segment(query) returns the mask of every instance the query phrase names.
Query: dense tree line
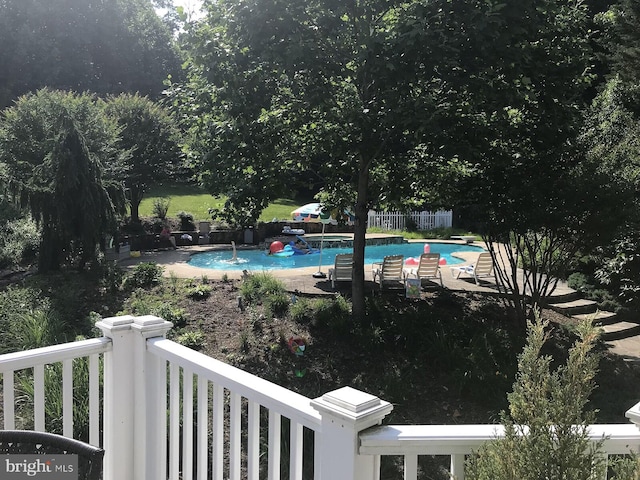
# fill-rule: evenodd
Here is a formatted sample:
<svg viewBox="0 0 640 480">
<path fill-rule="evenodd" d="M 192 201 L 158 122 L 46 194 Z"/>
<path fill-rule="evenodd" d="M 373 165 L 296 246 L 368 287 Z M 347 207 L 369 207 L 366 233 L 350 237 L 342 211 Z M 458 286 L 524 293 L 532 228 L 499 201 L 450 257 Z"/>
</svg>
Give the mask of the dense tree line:
<svg viewBox="0 0 640 480">
<path fill-rule="evenodd" d="M 90 91 L 100 94 L 130 92 L 158 98 L 163 90 L 163 82 L 169 74 L 178 75 L 180 68 L 180 59 L 169 30 L 158 17 L 150 0 L 113 0 L 109 1 L 65 0 L 3 0 L 0 4 L 0 65 L 0 108 L 10 105 L 17 97 L 44 87 L 77 92 Z"/>
</svg>

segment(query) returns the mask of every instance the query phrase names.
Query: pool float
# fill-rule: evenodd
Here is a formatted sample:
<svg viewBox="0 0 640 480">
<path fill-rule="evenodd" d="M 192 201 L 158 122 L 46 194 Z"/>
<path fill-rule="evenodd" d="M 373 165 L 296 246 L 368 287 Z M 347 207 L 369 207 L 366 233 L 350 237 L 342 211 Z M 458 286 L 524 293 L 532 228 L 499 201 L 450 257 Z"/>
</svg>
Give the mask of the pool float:
<svg viewBox="0 0 640 480">
<path fill-rule="evenodd" d="M 296 236 L 299 242 L 303 244 L 305 248 L 300 248 L 296 246 L 296 244 L 291 240 L 288 245 L 293 249 L 295 255 L 300 255 L 317 254 L 321 251 L 316 248 L 312 248 L 304 239 L 299 236 Z"/>
<path fill-rule="evenodd" d="M 405 261 L 405 265 L 407 265 L 414 266 L 419 264 L 419 260 L 417 258 L 413 257 L 410 258 L 409 258 Z"/>
<path fill-rule="evenodd" d="M 288 257 L 294 255 L 294 251 L 290 245 L 283 246 L 282 242 L 278 241 L 274 241 L 276 242 L 272 242 L 269 248 L 269 255 L 279 257 Z"/>
</svg>

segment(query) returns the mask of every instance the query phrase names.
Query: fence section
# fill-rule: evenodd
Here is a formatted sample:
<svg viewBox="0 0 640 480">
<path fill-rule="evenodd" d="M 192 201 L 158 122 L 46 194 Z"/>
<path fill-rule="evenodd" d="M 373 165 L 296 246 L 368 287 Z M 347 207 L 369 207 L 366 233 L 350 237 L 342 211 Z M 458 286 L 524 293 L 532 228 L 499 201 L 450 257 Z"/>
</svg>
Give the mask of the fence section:
<svg viewBox="0 0 640 480">
<path fill-rule="evenodd" d="M 100 366 L 102 355 L 109 350 L 111 343 L 108 338 L 101 338 L 74 342 L 8 354 L 0 355 L 0 372 L 2 376 L 2 412 L 4 429 L 18 429 L 42 431 L 50 431 L 100 446 L 101 442 L 100 426 L 102 390 L 100 384 Z"/>
<path fill-rule="evenodd" d="M 260 478 L 301 480 L 305 471 L 304 478 L 318 478 L 319 466 L 315 464 L 316 433 L 320 428 L 320 414 L 311 406 L 308 398 L 168 340 L 155 338 L 148 340 L 148 351 L 168 365 L 169 380 L 167 390 L 168 406 L 162 409 L 168 411 L 169 452 L 169 479 L 185 478 L 223 480 L 256 479 Z"/>
<path fill-rule="evenodd" d="M 371 227 L 381 228 L 387 230 L 406 230 L 408 221 L 413 222 L 418 230 L 429 230 L 437 228 L 448 227 L 452 227 L 452 211 L 445 211 L 441 210 L 434 212 L 427 211 L 406 213 L 394 212 L 378 212 L 370 210 L 368 214 L 368 226 Z"/>
<path fill-rule="evenodd" d="M 390 425 L 372 428 L 360 434 L 360 455 L 383 456 L 387 455 L 402 456 L 404 461 L 404 480 L 417 480 L 418 458 L 422 456 L 449 456 L 449 470 L 451 477 L 457 480 L 464 480 L 464 470 L 465 456 L 477 450 L 486 442 L 502 436 L 505 429 L 500 425 Z M 635 424 L 598 424 L 589 426 L 589 436 L 594 443 L 604 438 L 603 451 L 604 455 L 625 455 L 632 451 L 640 453 L 640 432 Z"/>
</svg>

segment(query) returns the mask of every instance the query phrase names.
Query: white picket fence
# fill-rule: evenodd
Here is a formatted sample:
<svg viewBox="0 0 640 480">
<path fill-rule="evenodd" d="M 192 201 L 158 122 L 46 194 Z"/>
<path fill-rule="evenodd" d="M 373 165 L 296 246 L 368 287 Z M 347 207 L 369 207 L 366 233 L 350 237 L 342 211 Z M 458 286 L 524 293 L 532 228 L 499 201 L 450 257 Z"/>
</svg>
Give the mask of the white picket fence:
<svg viewBox="0 0 640 480">
<path fill-rule="evenodd" d="M 452 226 L 452 211 L 447 211 L 441 210 L 434 212 L 427 211 L 406 213 L 396 212 L 378 212 L 370 210 L 368 214 L 368 226 L 380 228 L 388 230 L 405 230 L 407 219 L 411 219 L 417 226 L 417 230 L 429 230 L 437 228 Z"/>
</svg>

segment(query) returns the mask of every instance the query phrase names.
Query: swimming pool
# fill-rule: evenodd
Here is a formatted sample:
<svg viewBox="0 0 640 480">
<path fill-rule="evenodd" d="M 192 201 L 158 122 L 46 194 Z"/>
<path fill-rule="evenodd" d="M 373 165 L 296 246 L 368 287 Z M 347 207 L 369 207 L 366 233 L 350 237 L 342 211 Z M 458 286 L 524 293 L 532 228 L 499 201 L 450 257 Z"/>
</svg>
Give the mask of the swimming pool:
<svg viewBox="0 0 640 480">
<path fill-rule="evenodd" d="M 232 260 L 232 250 L 198 253 L 193 255 L 188 262 L 190 266 L 218 270 L 238 270 L 263 271 L 310 267 L 318 267 L 320 259 L 318 254 L 304 255 L 295 255 L 288 257 L 267 256 L 263 250 L 237 250 L 237 261 Z M 445 259 L 448 265 L 454 265 L 463 261 L 452 256 L 452 252 L 480 252 L 484 251 L 481 247 L 466 245 L 424 242 L 413 242 L 402 244 L 366 246 L 365 251 L 365 264 L 369 264 L 382 261 L 384 256 L 402 254 L 405 258 L 418 257 L 423 253 L 425 243 L 429 243 L 431 252 L 441 254 L 441 258 Z M 322 253 L 322 265 L 327 267 L 334 265 L 335 255 L 343 253 L 352 253 L 352 248 L 325 248 Z"/>
</svg>

